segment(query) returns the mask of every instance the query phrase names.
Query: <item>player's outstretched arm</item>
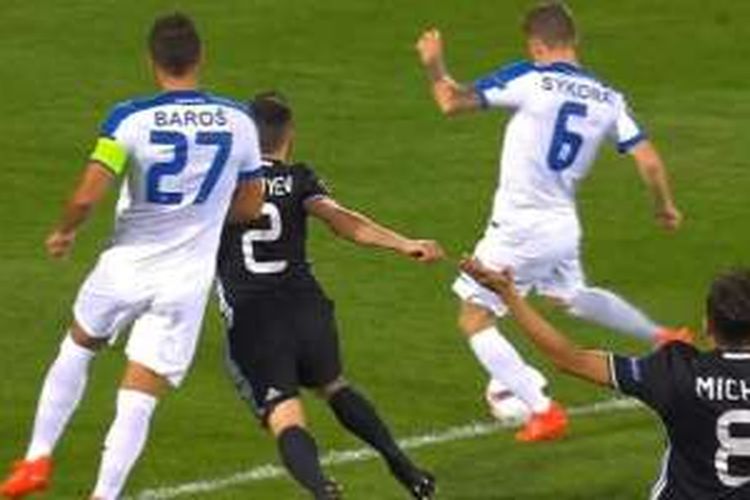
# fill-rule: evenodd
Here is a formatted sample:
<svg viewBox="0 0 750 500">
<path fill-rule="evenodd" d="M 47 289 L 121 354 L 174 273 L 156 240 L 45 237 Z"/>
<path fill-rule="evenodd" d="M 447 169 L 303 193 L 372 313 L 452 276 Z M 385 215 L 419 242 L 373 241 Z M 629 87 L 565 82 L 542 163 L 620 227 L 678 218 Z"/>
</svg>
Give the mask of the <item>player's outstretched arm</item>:
<svg viewBox="0 0 750 500">
<path fill-rule="evenodd" d="M 437 242 L 430 240 L 412 240 L 379 224 L 360 213 L 339 205 L 336 201 L 328 197 L 310 199 L 306 204 L 306 208 L 310 214 L 325 222 L 336 235 L 362 246 L 369 246 L 393 250 L 400 254 L 421 262 L 429 263 L 441 260 L 444 256 L 443 250 Z"/>
<path fill-rule="evenodd" d="M 245 223 L 251 221 L 260 217 L 265 193 L 264 182 L 260 177 L 252 180 L 242 181 L 238 184 L 229 210 L 228 219 L 229 223 Z"/>
<path fill-rule="evenodd" d="M 71 250 L 78 229 L 88 218 L 95 207 L 104 197 L 116 177 L 111 170 L 97 161 L 90 161 L 86 167 L 79 181 L 77 186 L 65 205 L 61 219 L 47 238 L 45 244 L 49 255 L 54 258 L 61 258 L 66 256 Z"/>
<path fill-rule="evenodd" d="M 416 46 L 422 64 L 425 69 L 431 84 L 433 96 L 440 110 L 445 114 L 449 116 L 469 111 L 482 109 L 481 101 L 472 88 L 459 84 L 450 76 L 445 63 L 442 37 L 438 29 L 431 29 L 424 32 L 419 39 Z"/>
<path fill-rule="evenodd" d="M 641 177 L 651 194 L 655 205 L 655 215 L 660 224 L 666 229 L 672 231 L 678 229 L 682 221 L 682 215 L 674 201 L 666 168 L 655 146 L 649 140 L 644 140 L 635 146 L 630 152 L 634 159 Z"/>
<path fill-rule="evenodd" d="M 498 272 L 488 269 L 475 259 L 464 259 L 460 264 L 461 269 L 483 285 L 500 295 L 522 330 L 532 341 L 559 369 L 601 385 L 612 385 L 608 363 L 608 355 L 600 351 L 582 349 L 573 343 L 544 319 L 516 290 L 511 272 L 507 270 Z"/>
</svg>

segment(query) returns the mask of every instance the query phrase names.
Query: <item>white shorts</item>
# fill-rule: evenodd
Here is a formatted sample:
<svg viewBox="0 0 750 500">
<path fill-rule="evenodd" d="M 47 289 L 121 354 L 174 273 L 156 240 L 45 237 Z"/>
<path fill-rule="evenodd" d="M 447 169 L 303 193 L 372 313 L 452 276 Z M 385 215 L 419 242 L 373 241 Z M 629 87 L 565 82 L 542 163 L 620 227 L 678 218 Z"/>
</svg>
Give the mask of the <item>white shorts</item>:
<svg viewBox="0 0 750 500">
<path fill-rule="evenodd" d="M 573 217 L 543 219 L 521 229 L 492 224 L 477 245 L 473 254 L 483 265 L 496 270 L 511 268 L 514 274 L 517 288 L 521 293 L 526 294 L 533 290 L 542 295 L 568 300 L 579 290 L 585 286 L 585 278 L 580 262 L 579 251 L 580 229 L 577 219 Z M 506 312 L 506 307 L 497 295 L 479 284 L 465 273 L 461 273 L 453 285 L 453 291 L 464 301 L 478 305 L 490 310 L 498 316 L 503 316 Z"/>
<path fill-rule="evenodd" d="M 115 254 L 105 252 L 80 288 L 74 307 L 74 319 L 88 334 L 96 338 L 114 339 L 125 326 L 132 325 L 126 349 L 128 359 L 143 365 L 164 377 L 174 386 L 178 386 L 186 375 L 193 359 L 210 289 L 212 272 L 207 277 L 205 272 L 187 273 L 180 266 L 140 268 Z"/>
</svg>

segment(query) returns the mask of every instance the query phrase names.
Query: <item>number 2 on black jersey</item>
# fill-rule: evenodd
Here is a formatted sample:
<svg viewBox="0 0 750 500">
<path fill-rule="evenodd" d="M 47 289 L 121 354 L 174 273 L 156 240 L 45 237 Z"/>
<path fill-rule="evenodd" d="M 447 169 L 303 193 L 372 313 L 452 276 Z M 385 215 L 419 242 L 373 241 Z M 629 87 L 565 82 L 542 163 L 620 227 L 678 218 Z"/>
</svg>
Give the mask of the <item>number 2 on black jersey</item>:
<svg viewBox="0 0 750 500">
<path fill-rule="evenodd" d="M 242 235 L 242 247 L 244 258 L 244 263 L 247 270 L 254 274 L 274 274 L 284 272 L 287 268 L 288 262 L 284 260 L 261 262 L 257 261 L 254 254 L 254 243 L 264 242 L 268 243 L 277 241 L 281 237 L 283 228 L 281 215 L 277 206 L 272 203 L 267 202 L 262 206 L 261 215 L 267 217 L 269 221 L 269 227 L 266 229 L 249 229 Z"/>
</svg>

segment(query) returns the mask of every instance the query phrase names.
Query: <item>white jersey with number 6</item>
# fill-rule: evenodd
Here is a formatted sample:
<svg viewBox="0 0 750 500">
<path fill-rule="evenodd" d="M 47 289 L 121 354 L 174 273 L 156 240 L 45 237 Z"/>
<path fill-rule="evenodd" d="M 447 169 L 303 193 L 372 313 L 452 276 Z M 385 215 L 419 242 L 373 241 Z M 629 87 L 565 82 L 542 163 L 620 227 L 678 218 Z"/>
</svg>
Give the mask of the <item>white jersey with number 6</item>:
<svg viewBox="0 0 750 500">
<path fill-rule="evenodd" d="M 589 171 L 602 141 L 607 138 L 614 141 L 619 151 L 626 152 L 646 138 L 633 118 L 622 95 L 577 66 L 561 62 L 545 65 L 523 62 L 508 66 L 476 82 L 474 88 L 483 106 L 509 109 L 512 113 L 506 129 L 501 153 L 499 182 L 487 231 L 475 248 L 474 255 L 487 266 L 497 269 L 509 267 L 514 270 L 518 288 L 524 293 L 533 289 L 542 294 L 567 299 L 586 285 L 580 259 L 579 246 L 581 231 L 576 209 L 575 199 L 578 183 Z M 452 287 L 462 300 L 478 304 L 502 316 L 506 308 L 497 296 L 462 273 Z"/>
<path fill-rule="evenodd" d="M 506 128 L 500 162 L 500 180 L 494 203 L 492 220 L 498 223 L 515 220 L 527 211 L 567 215 L 575 213 L 575 197 L 577 184 L 589 171 L 602 140 L 608 137 L 615 142 L 620 152 L 627 152 L 646 137 L 633 118 L 622 94 L 597 80 L 594 76 L 577 66 L 560 62 L 544 65 L 521 62 L 506 67 L 474 83 L 476 92 L 485 107 L 500 107 L 512 110 L 513 114 Z"/>
</svg>

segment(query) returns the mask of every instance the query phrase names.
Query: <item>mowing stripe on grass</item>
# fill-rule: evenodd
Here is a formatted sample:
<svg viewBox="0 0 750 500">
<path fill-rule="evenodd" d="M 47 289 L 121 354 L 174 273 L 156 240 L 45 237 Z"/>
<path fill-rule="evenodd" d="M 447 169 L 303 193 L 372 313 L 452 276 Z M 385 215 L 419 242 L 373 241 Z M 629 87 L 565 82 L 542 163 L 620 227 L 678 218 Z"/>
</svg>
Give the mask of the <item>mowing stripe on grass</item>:
<svg viewBox="0 0 750 500">
<path fill-rule="evenodd" d="M 243 484 L 277 478 L 286 475 L 285 468 L 272 464 L 265 464 L 221 478 L 202 480 L 177 485 L 144 490 L 134 495 L 130 500 L 163 500 L 218 491 Z M 498 422 L 490 423 L 477 422 L 448 428 L 441 431 L 405 438 L 398 442 L 405 449 L 413 449 L 456 441 L 466 440 L 494 433 L 499 430 L 517 427 L 513 424 Z M 572 416 L 581 416 L 629 410 L 641 407 L 640 403 L 633 399 L 619 398 L 571 408 L 568 413 Z M 329 452 L 322 457 L 322 463 L 327 466 L 364 461 L 378 457 L 377 453 L 368 447 L 355 449 Z"/>
</svg>

